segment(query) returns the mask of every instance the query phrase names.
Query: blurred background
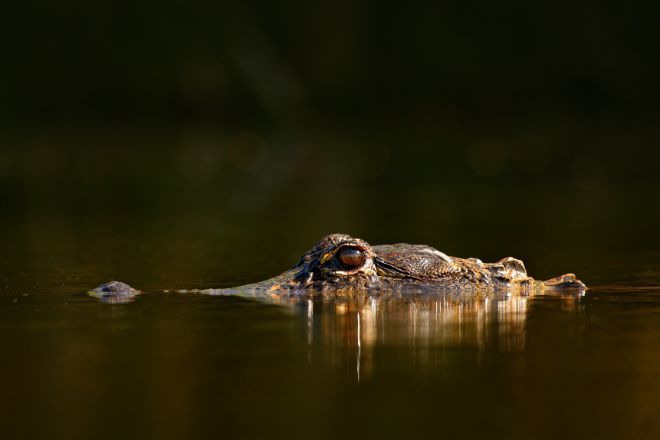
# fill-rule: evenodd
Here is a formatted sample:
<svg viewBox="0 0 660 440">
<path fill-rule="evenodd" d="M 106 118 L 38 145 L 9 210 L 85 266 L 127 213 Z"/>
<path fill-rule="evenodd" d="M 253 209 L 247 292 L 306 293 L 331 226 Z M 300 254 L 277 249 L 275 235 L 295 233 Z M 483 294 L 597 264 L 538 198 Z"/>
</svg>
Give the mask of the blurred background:
<svg viewBox="0 0 660 440">
<path fill-rule="evenodd" d="M 29 274 L 56 267 L 55 279 L 66 279 L 71 267 L 85 267 L 119 277 L 141 276 L 158 285 L 168 282 L 232 284 L 283 270 L 322 235 L 343 231 L 376 243 L 402 241 L 430 243 L 450 254 L 494 259 L 510 254 L 522 257 L 541 277 L 571 270 L 589 274 L 592 267 L 634 257 L 657 247 L 660 193 L 658 166 L 660 47 L 657 2 L 502 2 L 248 1 L 88 1 L 24 2 L 3 5 L 0 20 L 2 59 L 0 72 L 0 236 L 5 273 L 19 268 Z"/>
</svg>

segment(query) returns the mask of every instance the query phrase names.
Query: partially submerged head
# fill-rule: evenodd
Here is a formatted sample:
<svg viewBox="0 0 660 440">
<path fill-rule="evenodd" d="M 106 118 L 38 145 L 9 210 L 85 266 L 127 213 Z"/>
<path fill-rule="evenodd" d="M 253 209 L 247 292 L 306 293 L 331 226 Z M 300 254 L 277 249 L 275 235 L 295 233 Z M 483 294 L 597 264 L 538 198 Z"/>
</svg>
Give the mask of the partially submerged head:
<svg viewBox="0 0 660 440">
<path fill-rule="evenodd" d="M 209 289 L 195 292 L 213 295 L 244 295 L 248 296 L 281 295 L 302 292 L 337 292 L 360 290 L 412 289 L 439 288 L 458 290 L 493 289 L 532 288 L 534 280 L 527 275 L 523 262 L 509 257 L 494 263 L 484 263 L 477 259 L 465 259 L 450 257 L 434 248 L 423 245 L 397 244 L 372 246 L 363 240 L 344 234 L 332 234 L 323 238 L 311 249 L 305 253 L 294 267 L 277 276 L 258 283 L 226 289 Z M 118 303 L 124 298 L 132 298 L 140 292 L 123 283 L 115 281 L 97 287 L 88 293 L 104 300 L 111 298 L 119 298 Z M 570 287 L 585 288 L 572 274 L 546 282 L 547 288 L 564 289 Z"/>
</svg>

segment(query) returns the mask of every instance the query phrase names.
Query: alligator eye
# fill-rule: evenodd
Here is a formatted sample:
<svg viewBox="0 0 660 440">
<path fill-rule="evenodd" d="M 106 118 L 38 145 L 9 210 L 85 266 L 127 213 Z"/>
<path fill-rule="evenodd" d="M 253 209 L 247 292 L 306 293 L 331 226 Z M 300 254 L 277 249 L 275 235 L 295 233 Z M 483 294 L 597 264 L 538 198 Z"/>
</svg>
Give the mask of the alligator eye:
<svg viewBox="0 0 660 440">
<path fill-rule="evenodd" d="M 357 268 L 364 264 L 366 258 L 364 252 L 360 249 L 352 247 L 345 247 L 336 252 L 336 258 L 337 260 L 343 268 L 349 270 Z"/>
</svg>

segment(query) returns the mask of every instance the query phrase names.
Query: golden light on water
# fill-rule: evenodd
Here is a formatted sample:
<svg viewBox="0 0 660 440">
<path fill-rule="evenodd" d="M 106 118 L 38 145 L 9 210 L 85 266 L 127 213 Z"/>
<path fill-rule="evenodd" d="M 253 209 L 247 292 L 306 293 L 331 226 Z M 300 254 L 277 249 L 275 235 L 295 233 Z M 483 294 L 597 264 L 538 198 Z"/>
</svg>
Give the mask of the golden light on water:
<svg viewBox="0 0 660 440">
<path fill-rule="evenodd" d="M 339 364 L 355 364 L 357 378 L 366 379 L 374 368 L 378 368 L 375 352 L 380 347 L 398 347 L 411 349 L 414 355 L 411 359 L 422 367 L 429 362 L 429 350 L 444 349 L 474 349 L 478 351 L 494 350 L 505 353 L 517 353 L 525 351 L 527 319 L 534 296 L 519 296 L 508 293 L 461 295 L 448 293 L 422 294 L 411 297 L 394 293 L 377 295 L 370 295 L 366 293 L 343 297 L 324 296 L 312 299 L 280 298 L 277 302 L 299 307 L 307 322 L 307 342 L 310 347 L 324 347 L 324 357 L 329 353 L 330 361 Z M 575 312 L 580 295 L 561 297 L 562 309 Z"/>
</svg>

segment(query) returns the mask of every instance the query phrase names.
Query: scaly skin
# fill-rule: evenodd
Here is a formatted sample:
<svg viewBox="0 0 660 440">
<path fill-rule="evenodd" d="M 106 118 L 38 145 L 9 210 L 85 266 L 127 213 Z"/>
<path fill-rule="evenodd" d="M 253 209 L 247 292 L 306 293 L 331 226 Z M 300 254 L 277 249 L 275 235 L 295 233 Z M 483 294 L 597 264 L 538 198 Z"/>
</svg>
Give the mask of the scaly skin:
<svg viewBox="0 0 660 440">
<path fill-rule="evenodd" d="M 431 247 L 424 245 L 399 244 L 371 246 L 363 240 L 343 234 L 333 234 L 325 237 L 314 247 L 304 254 L 293 268 L 275 277 L 258 283 L 227 289 L 210 289 L 178 292 L 190 292 L 216 295 L 279 296 L 321 293 L 342 295 L 357 291 L 366 291 L 373 293 L 384 291 L 414 292 L 435 290 L 443 292 L 490 292 L 509 291 L 515 294 L 531 294 L 548 289 L 562 289 L 585 290 L 585 285 L 572 274 L 567 274 L 542 282 L 529 277 L 522 261 L 508 257 L 493 263 L 484 263 L 477 259 L 450 257 Z M 124 283 L 113 281 L 93 289 L 89 294 L 113 302 L 122 302 L 139 294 L 137 290 Z"/>
</svg>

